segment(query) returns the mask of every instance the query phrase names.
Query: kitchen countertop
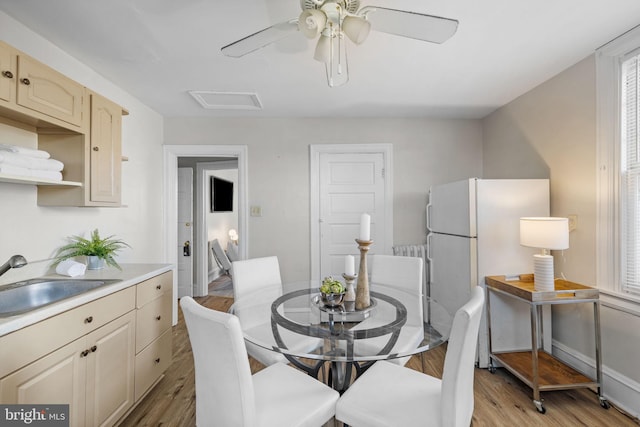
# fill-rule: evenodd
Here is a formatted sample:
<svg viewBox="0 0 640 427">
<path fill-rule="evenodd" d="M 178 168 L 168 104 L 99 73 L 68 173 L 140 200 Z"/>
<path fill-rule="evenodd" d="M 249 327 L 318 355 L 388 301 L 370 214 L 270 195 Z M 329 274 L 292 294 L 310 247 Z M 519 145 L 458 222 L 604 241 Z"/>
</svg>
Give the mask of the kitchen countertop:
<svg viewBox="0 0 640 427">
<path fill-rule="evenodd" d="M 121 264 L 122 271 L 112 267 L 98 270 L 87 270 L 84 276 L 71 277 L 54 274 L 37 278 L 80 280 L 94 280 L 98 279 L 109 280 L 116 279 L 122 281 L 107 285 L 26 313 L 0 319 L 0 337 L 58 314 L 111 294 L 171 270 L 175 267 L 170 264 Z"/>
</svg>

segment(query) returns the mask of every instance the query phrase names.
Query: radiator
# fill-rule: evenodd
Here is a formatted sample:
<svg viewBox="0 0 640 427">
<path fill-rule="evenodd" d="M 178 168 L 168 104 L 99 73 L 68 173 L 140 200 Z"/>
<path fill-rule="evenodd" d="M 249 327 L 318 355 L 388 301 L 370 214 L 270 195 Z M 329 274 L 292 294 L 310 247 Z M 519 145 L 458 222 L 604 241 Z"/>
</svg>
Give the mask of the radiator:
<svg viewBox="0 0 640 427">
<path fill-rule="evenodd" d="M 393 246 L 393 255 L 399 256 L 418 257 L 423 259 L 423 284 L 424 294 L 428 296 L 430 295 L 428 283 L 429 271 L 429 266 L 427 256 L 427 244 L 412 244 L 410 245 L 401 245 Z"/>
</svg>

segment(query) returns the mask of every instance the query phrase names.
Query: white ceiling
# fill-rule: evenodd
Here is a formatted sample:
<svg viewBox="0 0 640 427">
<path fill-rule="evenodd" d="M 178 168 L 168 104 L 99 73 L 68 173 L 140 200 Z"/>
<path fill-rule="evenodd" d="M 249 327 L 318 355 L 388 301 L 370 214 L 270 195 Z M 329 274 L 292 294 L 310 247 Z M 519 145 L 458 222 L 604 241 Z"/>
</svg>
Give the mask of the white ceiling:
<svg viewBox="0 0 640 427">
<path fill-rule="evenodd" d="M 600 46 L 640 23 L 640 0 L 362 0 L 362 4 L 406 10 L 458 19 L 458 32 L 444 44 L 438 45 L 373 31 L 362 46 L 349 45 L 349 84 L 335 89 L 327 86 L 323 65 L 313 60 L 314 43 L 298 33 L 282 41 L 238 59 L 222 56 L 221 47 L 273 24 L 297 17 L 300 12 L 299 0 L 0 0 L 0 9 L 89 66 L 135 96 L 165 117 L 196 116 L 224 117 L 237 116 L 260 117 L 425 117 L 480 118 L 591 54 Z M 205 110 L 187 93 L 191 90 L 206 90 L 257 93 L 264 107 L 262 111 Z"/>
</svg>

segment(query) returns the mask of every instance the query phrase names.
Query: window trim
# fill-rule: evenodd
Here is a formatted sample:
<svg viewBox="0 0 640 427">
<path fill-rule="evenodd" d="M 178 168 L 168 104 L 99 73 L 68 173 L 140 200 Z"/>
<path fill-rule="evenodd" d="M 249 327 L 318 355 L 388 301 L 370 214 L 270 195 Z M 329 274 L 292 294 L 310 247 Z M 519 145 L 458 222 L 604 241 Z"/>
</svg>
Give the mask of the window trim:
<svg viewBox="0 0 640 427">
<path fill-rule="evenodd" d="M 635 300 L 631 295 L 622 292 L 620 280 L 620 246 L 619 229 L 620 219 L 619 196 L 620 147 L 621 99 L 621 63 L 624 56 L 640 47 L 640 25 L 603 46 L 596 51 L 596 133 L 596 172 L 597 184 L 596 195 L 597 205 L 596 248 L 596 281 L 598 288 L 623 296 L 629 296 Z"/>
</svg>

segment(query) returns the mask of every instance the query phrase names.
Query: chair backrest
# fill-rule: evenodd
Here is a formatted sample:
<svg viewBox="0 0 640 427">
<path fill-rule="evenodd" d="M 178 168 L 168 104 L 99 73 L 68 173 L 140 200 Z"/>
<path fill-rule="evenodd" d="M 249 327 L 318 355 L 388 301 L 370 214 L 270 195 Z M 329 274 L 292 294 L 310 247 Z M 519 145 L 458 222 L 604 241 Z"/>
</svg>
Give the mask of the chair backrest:
<svg viewBox="0 0 640 427">
<path fill-rule="evenodd" d="M 422 258 L 401 256 L 385 255 L 373 255 L 371 258 L 371 282 L 397 288 L 404 290 L 407 294 L 397 295 L 398 299 L 404 304 L 408 311 L 407 324 L 417 326 L 422 326 L 424 317 L 423 306 L 423 262 Z"/>
<path fill-rule="evenodd" d="M 233 262 L 231 268 L 233 279 L 233 289 L 235 302 L 239 301 L 245 296 L 253 292 L 261 290 L 273 289 L 277 297 L 282 291 L 282 283 L 278 259 L 275 255 L 269 257 L 255 258 Z"/>
<path fill-rule="evenodd" d="M 474 373 L 476 350 L 480 320 L 485 299 L 485 290 L 477 285 L 472 291 L 470 300 L 457 311 L 454 318 L 446 353 L 443 372 L 441 400 L 442 410 L 442 426 L 453 427 L 470 426 L 474 405 Z"/>
<path fill-rule="evenodd" d="M 371 282 L 391 286 L 399 287 L 418 294 L 422 296 L 423 274 L 423 258 L 387 255 L 373 255 L 371 258 Z"/>
<path fill-rule="evenodd" d="M 195 370 L 196 406 L 196 424 L 200 426 L 213 425 L 226 426 L 257 426 L 253 383 L 245 345 L 238 318 L 234 315 L 209 309 L 200 305 L 190 297 L 182 297 L 180 301 L 192 348 Z"/>
<path fill-rule="evenodd" d="M 215 256 L 218 261 L 220 265 L 225 271 L 229 271 L 231 269 L 232 265 L 217 239 L 211 240 L 211 247 Z"/>
</svg>

